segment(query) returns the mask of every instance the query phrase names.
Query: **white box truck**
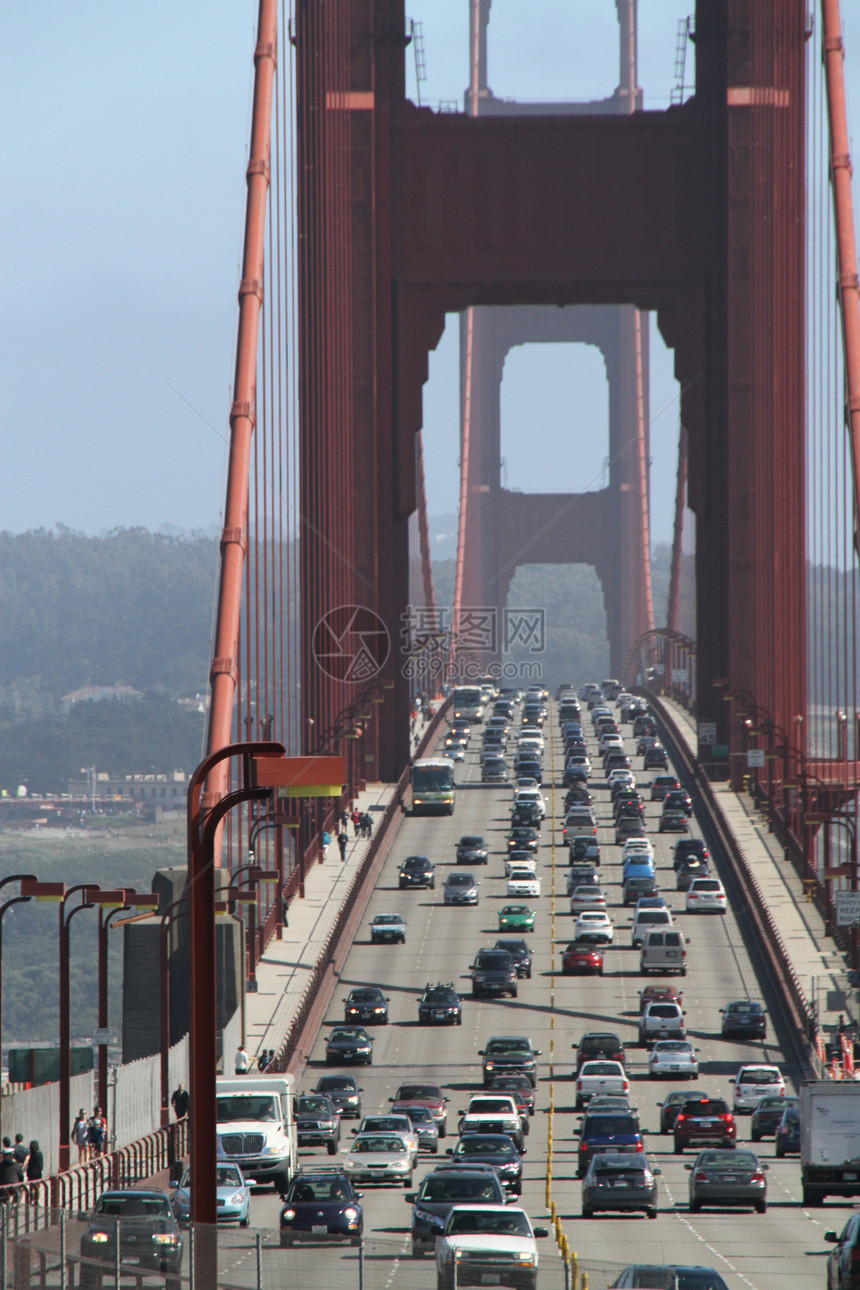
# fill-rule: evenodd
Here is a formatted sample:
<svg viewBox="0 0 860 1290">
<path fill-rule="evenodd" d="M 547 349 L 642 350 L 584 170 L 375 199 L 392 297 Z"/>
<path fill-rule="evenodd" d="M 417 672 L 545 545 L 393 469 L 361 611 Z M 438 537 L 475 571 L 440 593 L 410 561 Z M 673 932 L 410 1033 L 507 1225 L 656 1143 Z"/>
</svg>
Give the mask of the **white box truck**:
<svg viewBox="0 0 860 1290">
<path fill-rule="evenodd" d="M 272 1077 L 218 1077 L 216 1081 L 218 1157 L 239 1165 L 247 1181 L 258 1184 L 272 1182 L 283 1195 L 297 1168 L 297 1135 L 294 1117 L 295 1077 L 286 1074 Z"/>
<path fill-rule="evenodd" d="M 806 1082 L 801 1088 L 799 1097 L 800 1149 L 803 1202 L 809 1205 L 819 1204 L 829 1195 L 847 1196 L 860 1195 L 860 1082 L 831 1080 Z"/>
</svg>

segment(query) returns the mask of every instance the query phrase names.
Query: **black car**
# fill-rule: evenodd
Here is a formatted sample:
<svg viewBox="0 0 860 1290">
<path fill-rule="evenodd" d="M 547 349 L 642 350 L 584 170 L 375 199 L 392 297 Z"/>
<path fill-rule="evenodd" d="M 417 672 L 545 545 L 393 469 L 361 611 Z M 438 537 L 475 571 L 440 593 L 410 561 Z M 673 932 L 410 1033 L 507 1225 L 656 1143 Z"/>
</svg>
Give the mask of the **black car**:
<svg viewBox="0 0 860 1290">
<path fill-rule="evenodd" d="M 363 1228 L 363 1210 L 360 1202 L 362 1193 L 355 1190 L 349 1177 L 342 1170 L 318 1168 L 297 1173 L 289 1187 L 280 1216 L 280 1244 L 282 1248 L 290 1248 L 298 1241 L 327 1242 L 337 1240 L 347 1241 L 354 1246 L 360 1245 Z"/>
<path fill-rule="evenodd" d="M 800 1153 L 800 1124 L 799 1111 L 797 1105 L 788 1105 L 785 1110 L 776 1131 L 775 1138 L 775 1155 L 780 1158 L 789 1153 Z"/>
<path fill-rule="evenodd" d="M 523 759 L 517 761 L 516 770 L 516 775 L 517 779 L 532 779 L 539 785 L 543 785 L 543 771 L 542 762 L 537 759 Z"/>
<path fill-rule="evenodd" d="M 824 1235 L 824 1240 L 835 1245 L 827 1258 L 826 1280 L 827 1290 L 854 1290 L 860 1283 L 857 1270 L 860 1266 L 860 1215 L 856 1214 L 850 1217 L 838 1235 L 835 1230 L 828 1230 Z"/>
<path fill-rule="evenodd" d="M 358 1086 L 355 1077 L 348 1075 L 331 1074 L 321 1076 L 314 1088 L 314 1092 L 323 1094 L 329 1097 L 335 1108 L 343 1118 L 360 1118 L 362 1113 L 361 1094 L 364 1090 Z"/>
<path fill-rule="evenodd" d="M 766 1038 L 767 1028 L 766 1015 L 761 1004 L 751 1000 L 737 1000 L 729 1003 L 721 1010 L 723 1018 L 720 1032 L 724 1037 L 759 1038 Z"/>
<path fill-rule="evenodd" d="M 523 939 L 507 938 L 501 938 L 496 941 L 494 949 L 505 951 L 512 957 L 516 971 L 518 977 L 530 979 L 532 974 L 532 953 L 527 943 Z"/>
<path fill-rule="evenodd" d="M 692 800 L 689 794 L 682 788 L 675 788 L 668 791 L 664 799 L 664 810 L 675 809 L 682 809 L 688 817 L 692 814 Z"/>
<path fill-rule="evenodd" d="M 354 1063 L 372 1064 L 372 1039 L 363 1026 L 336 1026 L 330 1033 L 326 1041 L 325 1060 L 328 1065 L 356 1062 Z"/>
<path fill-rule="evenodd" d="M 543 818 L 540 806 L 536 803 L 528 801 L 520 801 L 513 810 L 511 817 L 511 828 L 532 828 L 539 829 Z"/>
<path fill-rule="evenodd" d="M 511 1137 L 505 1134 L 494 1134 L 474 1133 L 462 1137 L 455 1148 L 449 1148 L 448 1152 L 454 1162 L 473 1164 L 482 1163 L 492 1165 L 505 1189 L 515 1195 L 520 1195 L 522 1188 L 522 1180 L 523 1168 L 522 1157 Z"/>
<path fill-rule="evenodd" d="M 428 983 L 418 1001 L 418 1024 L 453 1024 L 460 1025 L 462 1021 L 462 1010 L 460 998 L 452 984 L 439 984 L 432 985 Z"/>
<path fill-rule="evenodd" d="M 594 1060 L 604 1060 L 625 1062 L 625 1054 L 623 1045 L 618 1035 L 611 1032 L 589 1032 L 584 1035 L 578 1044 L 571 1044 L 572 1048 L 577 1050 L 576 1069 L 575 1074 L 579 1073 L 581 1066 L 586 1062 Z"/>
<path fill-rule="evenodd" d="M 655 895 L 658 891 L 656 876 L 652 874 L 650 875 L 632 876 L 624 883 L 623 888 L 622 900 L 625 907 L 636 904 L 641 897 Z"/>
<path fill-rule="evenodd" d="M 117 1235 L 119 1231 L 119 1256 L 123 1263 L 134 1264 L 137 1269 L 177 1275 L 181 1270 L 184 1239 L 170 1201 L 165 1192 L 145 1190 L 113 1190 L 102 1193 L 90 1215 L 80 1242 L 81 1269 L 80 1286 L 90 1289 L 101 1286 L 105 1269 L 115 1266 Z"/>
<path fill-rule="evenodd" d="M 435 888 L 435 866 L 427 857 L 414 855 L 406 858 L 399 867 L 399 888 Z"/>
<path fill-rule="evenodd" d="M 443 1232 L 449 1212 L 456 1204 L 506 1204 L 505 1192 L 495 1170 L 488 1166 L 477 1166 L 473 1169 L 449 1168 L 441 1165 L 425 1176 L 416 1192 L 406 1193 L 405 1200 L 413 1206 L 411 1229 L 413 1256 L 434 1253 L 436 1238 Z"/>
<path fill-rule="evenodd" d="M 329 1096 L 322 1094 L 313 1093 L 300 1096 L 295 1101 L 295 1116 L 298 1145 L 325 1145 L 329 1155 L 336 1155 L 340 1144 L 340 1116 Z"/>
<path fill-rule="evenodd" d="M 691 856 L 679 866 L 676 872 L 676 890 L 687 892 L 695 878 L 709 877 L 709 868 L 707 862 Z"/>
<path fill-rule="evenodd" d="M 456 853 L 456 863 L 488 864 L 488 851 L 484 837 L 477 835 L 463 835 L 457 844 Z"/>
<path fill-rule="evenodd" d="M 507 851 L 524 850 L 536 853 L 538 849 L 540 839 L 538 832 L 534 827 L 526 826 L 519 826 L 511 829 L 508 836 L 507 845 Z"/>
<path fill-rule="evenodd" d="M 537 1083 L 536 1060 L 541 1051 L 534 1048 L 530 1039 L 522 1036 L 496 1036 L 489 1039 L 485 1049 L 478 1051 L 483 1060 L 483 1081 L 485 1089 L 499 1073 L 515 1073 L 526 1074 L 533 1086 Z"/>
<path fill-rule="evenodd" d="M 578 864 L 600 866 L 600 851 L 598 842 L 592 838 L 582 836 L 573 839 L 569 848 L 569 862 L 572 866 Z"/>
<path fill-rule="evenodd" d="M 487 995 L 496 995 L 509 994 L 516 999 L 518 992 L 518 972 L 511 954 L 504 950 L 484 948 L 478 951 L 474 961 L 469 970 L 472 980 L 472 997 L 477 998 Z"/>
<path fill-rule="evenodd" d="M 361 1022 L 372 1024 L 389 1024 L 389 1000 L 378 987 L 357 987 L 350 992 L 344 1003 L 344 1019 L 346 1023 Z"/>
<path fill-rule="evenodd" d="M 594 865 L 589 861 L 578 860 L 570 866 L 567 872 L 567 882 L 568 890 L 572 891 L 577 885 L 592 885 L 598 883 L 598 876 Z"/>
<path fill-rule="evenodd" d="M 660 1134 L 673 1133 L 676 1118 L 690 1098 L 689 1090 L 676 1090 L 667 1094 L 661 1103 L 656 1104 L 660 1107 Z"/>
<path fill-rule="evenodd" d="M 784 1112 L 788 1107 L 797 1106 L 797 1099 L 788 1097 L 778 1097 L 771 1095 L 763 1097 L 754 1110 L 751 1119 L 751 1141 L 758 1142 L 763 1136 L 775 1135 L 783 1116 Z"/>
<path fill-rule="evenodd" d="M 687 837 L 679 840 L 673 848 L 673 867 L 676 871 L 684 861 L 693 857 L 708 862 L 709 858 L 709 851 L 703 839 L 692 837 Z"/>
<path fill-rule="evenodd" d="M 644 1265 L 640 1264 L 627 1266 L 612 1283 L 610 1290 L 636 1290 L 640 1287 L 647 1287 L 651 1290 L 728 1290 L 728 1286 L 720 1274 L 710 1267 L 693 1265 Z"/>
<path fill-rule="evenodd" d="M 653 768 L 668 769 L 668 758 L 666 750 L 659 743 L 655 743 L 645 750 L 643 758 L 643 768 Z"/>
</svg>

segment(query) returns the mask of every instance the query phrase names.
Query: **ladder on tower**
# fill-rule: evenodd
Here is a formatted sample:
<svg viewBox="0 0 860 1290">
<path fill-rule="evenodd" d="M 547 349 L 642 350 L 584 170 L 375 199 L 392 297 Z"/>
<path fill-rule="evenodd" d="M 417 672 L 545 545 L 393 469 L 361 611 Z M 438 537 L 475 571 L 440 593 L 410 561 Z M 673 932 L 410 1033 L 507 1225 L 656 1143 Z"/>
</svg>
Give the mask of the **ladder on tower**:
<svg viewBox="0 0 860 1290">
<path fill-rule="evenodd" d="M 675 82 L 672 89 L 670 102 L 673 106 L 683 104 L 685 92 L 685 72 L 687 48 L 690 37 L 691 25 L 691 16 L 679 20 L 678 25 L 674 71 Z"/>
</svg>

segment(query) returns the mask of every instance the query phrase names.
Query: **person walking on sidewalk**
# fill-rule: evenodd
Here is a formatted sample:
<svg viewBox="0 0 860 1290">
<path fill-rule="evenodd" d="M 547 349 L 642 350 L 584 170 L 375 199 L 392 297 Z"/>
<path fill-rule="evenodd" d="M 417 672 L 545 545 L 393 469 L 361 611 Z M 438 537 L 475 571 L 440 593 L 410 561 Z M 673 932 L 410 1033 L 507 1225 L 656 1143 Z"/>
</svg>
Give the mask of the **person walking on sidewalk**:
<svg viewBox="0 0 860 1290">
<path fill-rule="evenodd" d="M 26 1168 L 26 1176 L 28 1181 L 42 1180 L 44 1167 L 44 1160 L 42 1151 L 37 1140 L 31 1140 Z"/>
<path fill-rule="evenodd" d="M 171 1096 L 171 1103 L 178 1121 L 187 1116 L 189 1103 L 189 1093 L 181 1082 Z"/>
<path fill-rule="evenodd" d="M 351 818 L 353 825 L 354 835 L 357 839 L 360 836 L 361 814 L 356 807 L 351 814 Z"/>
<path fill-rule="evenodd" d="M 105 1153 L 107 1143 L 106 1120 L 100 1106 L 96 1106 L 89 1122 L 89 1144 L 91 1157 L 96 1157 Z"/>
<path fill-rule="evenodd" d="M 83 1108 L 81 1108 L 72 1126 L 71 1139 L 78 1148 L 79 1156 L 79 1163 L 85 1163 L 89 1157 L 89 1120 Z"/>
<path fill-rule="evenodd" d="M 345 829 L 338 834 L 338 844 L 340 852 L 341 862 L 345 862 L 348 839 L 348 835 Z"/>
<path fill-rule="evenodd" d="M 250 1060 L 244 1044 L 240 1044 L 235 1056 L 234 1069 L 237 1076 L 243 1076 L 247 1075 L 249 1068 Z"/>
</svg>

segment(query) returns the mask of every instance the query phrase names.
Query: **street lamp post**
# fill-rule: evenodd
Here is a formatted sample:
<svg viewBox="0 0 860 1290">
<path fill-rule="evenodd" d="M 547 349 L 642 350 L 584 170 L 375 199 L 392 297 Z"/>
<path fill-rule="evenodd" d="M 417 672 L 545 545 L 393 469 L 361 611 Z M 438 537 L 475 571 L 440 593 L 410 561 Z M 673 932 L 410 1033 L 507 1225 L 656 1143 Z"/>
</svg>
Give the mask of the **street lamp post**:
<svg viewBox="0 0 860 1290">
<path fill-rule="evenodd" d="M 249 922 L 247 935 L 248 947 L 248 975 L 247 988 L 248 992 L 257 992 L 256 971 L 258 887 L 259 882 L 278 882 L 279 875 L 277 870 L 266 870 L 252 862 L 238 868 L 232 876 L 230 900 L 235 898 L 232 894 L 234 888 L 238 891 L 243 875 L 247 875 L 251 882 L 252 900 L 248 900 L 243 897 L 240 902 L 249 905 Z"/>
<path fill-rule="evenodd" d="M 20 894 L 4 903 L 0 908 L 0 1058 L 2 1058 L 2 984 L 3 980 L 2 971 L 2 919 L 8 909 L 15 905 L 30 900 L 28 895 Z M 12 875 L 0 881 L 0 889 L 13 882 L 35 881 L 35 875 Z"/>
<path fill-rule="evenodd" d="M 60 1013 L 59 1026 L 59 1062 L 60 1068 L 59 1091 L 59 1168 L 61 1172 L 69 1168 L 70 1162 L 70 1091 L 71 1069 L 70 977 L 70 922 L 75 915 L 94 906 L 88 895 L 94 890 L 91 884 L 77 884 L 66 891 L 59 903 L 59 996 Z M 73 908 L 66 915 L 66 904 L 70 897 L 79 891 L 84 893 L 81 903 Z"/>
<path fill-rule="evenodd" d="M 108 965 L 108 932 L 111 921 L 116 915 L 134 908 L 154 910 L 157 906 L 156 895 L 120 889 L 116 891 L 98 891 L 92 898 L 92 903 L 99 905 L 98 952 L 98 1026 L 100 1033 L 98 1047 L 98 1104 L 105 1110 L 107 1104 L 108 1082 L 108 1045 L 104 1038 L 109 1022 Z"/>
</svg>

